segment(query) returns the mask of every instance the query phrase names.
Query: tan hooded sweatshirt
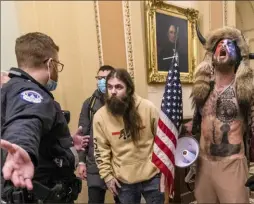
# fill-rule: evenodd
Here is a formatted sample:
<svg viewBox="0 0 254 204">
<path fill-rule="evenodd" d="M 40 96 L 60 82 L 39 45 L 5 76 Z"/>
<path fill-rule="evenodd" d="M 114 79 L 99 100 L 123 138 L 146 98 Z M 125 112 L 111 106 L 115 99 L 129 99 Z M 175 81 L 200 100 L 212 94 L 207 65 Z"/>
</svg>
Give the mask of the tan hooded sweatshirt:
<svg viewBox="0 0 254 204">
<path fill-rule="evenodd" d="M 135 98 L 137 109 L 141 117 L 143 124 L 140 136 L 140 141 L 139 139 L 136 146 L 135 146 L 130 136 L 125 134 L 123 119 L 122 117 L 115 117 L 108 111 L 106 106 L 104 106 L 95 113 L 93 122 L 94 140 L 94 154 L 101 178 L 107 182 L 114 177 L 125 183 L 132 184 L 148 180 L 156 175 L 159 171 L 151 160 L 153 150 L 154 138 L 155 137 L 159 113 L 156 107 L 151 102 L 136 95 Z"/>
</svg>

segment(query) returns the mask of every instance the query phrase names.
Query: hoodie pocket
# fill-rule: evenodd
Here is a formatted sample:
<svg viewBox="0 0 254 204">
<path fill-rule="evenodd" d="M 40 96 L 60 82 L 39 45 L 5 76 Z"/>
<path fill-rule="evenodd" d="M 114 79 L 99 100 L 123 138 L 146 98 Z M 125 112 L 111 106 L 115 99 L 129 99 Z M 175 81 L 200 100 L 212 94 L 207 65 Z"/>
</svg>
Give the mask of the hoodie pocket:
<svg viewBox="0 0 254 204">
<path fill-rule="evenodd" d="M 142 160 L 134 162 L 128 164 L 120 165 L 119 170 L 117 173 L 116 177 L 121 181 L 125 183 L 130 184 L 144 181 L 148 180 L 157 174 L 159 171 L 154 165 L 149 158 L 145 160 Z"/>
</svg>

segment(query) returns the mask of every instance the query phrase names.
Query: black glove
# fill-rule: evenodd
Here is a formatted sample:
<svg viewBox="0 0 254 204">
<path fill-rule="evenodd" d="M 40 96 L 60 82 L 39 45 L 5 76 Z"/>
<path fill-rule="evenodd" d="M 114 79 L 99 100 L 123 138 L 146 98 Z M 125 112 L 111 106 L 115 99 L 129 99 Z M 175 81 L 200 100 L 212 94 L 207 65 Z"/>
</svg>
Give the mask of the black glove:
<svg viewBox="0 0 254 204">
<path fill-rule="evenodd" d="M 247 188 L 248 186 L 251 191 L 254 191 L 254 175 L 250 177 L 247 181 L 245 185 Z"/>
</svg>

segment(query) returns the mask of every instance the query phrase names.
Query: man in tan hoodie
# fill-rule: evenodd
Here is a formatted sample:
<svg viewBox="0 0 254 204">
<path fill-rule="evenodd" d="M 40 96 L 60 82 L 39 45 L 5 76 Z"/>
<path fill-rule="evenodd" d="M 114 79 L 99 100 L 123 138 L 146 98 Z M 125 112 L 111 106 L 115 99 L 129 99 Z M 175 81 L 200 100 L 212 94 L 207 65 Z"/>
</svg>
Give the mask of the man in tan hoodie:
<svg viewBox="0 0 254 204">
<path fill-rule="evenodd" d="M 118 195 L 122 204 L 133 203 L 140 203 L 142 194 L 148 204 L 153 203 L 160 204 L 164 203 L 164 194 L 160 192 L 160 174 L 158 170 L 151 161 L 154 139 L 159 113 L 155 106 L 149 101 L 134 94 L 134 84 L 128 72 L 123 69 L 117 69 L 109 74 L 106 81 L 107 86 L 106 101 L 106 105 L 99 109 L 94 116 L 93 126 L 94 132 L 94 154 L 101 178 L 104 180 L 108 188 L 114 195 Z"/>
</svg>

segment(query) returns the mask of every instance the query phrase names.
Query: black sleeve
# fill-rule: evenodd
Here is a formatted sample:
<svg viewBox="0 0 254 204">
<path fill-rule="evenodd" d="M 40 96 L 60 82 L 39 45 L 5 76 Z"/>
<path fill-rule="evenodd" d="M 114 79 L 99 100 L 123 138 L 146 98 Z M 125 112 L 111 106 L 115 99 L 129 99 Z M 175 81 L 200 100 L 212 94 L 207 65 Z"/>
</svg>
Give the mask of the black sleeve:
<svg viewBox="0 0 254 204">
<path fill-rule="evenodd" d="M 38 90 L 31 88 L 20 88 L 17 90 L 12 89 L 7 95 L 6 112 L 5 122 L 2 128 L 2 138 L 12 143 L 16 144 L 20 146 L 27 151 L 35 165 L 37 165 L 40 140 L 43 135 L 50 131 L 55 119 L 55 110 L 52 98 L 48 94 L 42 90 L 38 88 Z M 32 97 L 35 96 L 39 96 L 38 100 L 34 100 L 29 93 L 33 93 Z M 24 95 L 25 93 L 28 94 L 26 98 Z"/>
<path fill-rule="evenodd" d="M 89 117 L 89 108 L 90 98 L 88 98 L 83 104 L 79 119 L 79 126 L 82 126 L 83 130 L 83 134 L 85 135 L 89 135 L 90 134 L 91 124 Z"/>
<path fill-rule="evenodd" d="M 91 121 L 90 123 L 89 114 L 89 108 L 90 98 L 88 98 L 83 104 L 80 115 L 79 122 L 79 126 L 82 126 L 84 136 L 85 135 L 90 135 Z M 79 158 L 80 162 L 82 162 L 86 163 L 86 155 L 87 153 L 85 149 L 84 151 L 80 151 L 79 154 Z"/>
</svg>

